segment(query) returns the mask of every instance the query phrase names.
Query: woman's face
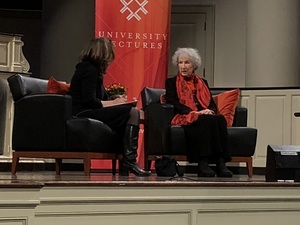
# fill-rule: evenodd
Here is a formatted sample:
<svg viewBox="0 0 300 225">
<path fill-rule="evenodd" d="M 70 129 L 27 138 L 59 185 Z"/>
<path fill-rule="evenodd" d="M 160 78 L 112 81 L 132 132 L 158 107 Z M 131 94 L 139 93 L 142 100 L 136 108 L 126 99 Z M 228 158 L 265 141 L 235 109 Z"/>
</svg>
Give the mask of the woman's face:
<svg viewBox="0 0 300 225">
<path fill-rule="evenodd" d="M 190 57 L 186 55 L 180 55 L 178 58 L 178 67 L 179 73 L 180 73 L 184 76 L 191 76 L 193 74 L 194 70 L 194 68 Z"/>
</svg>

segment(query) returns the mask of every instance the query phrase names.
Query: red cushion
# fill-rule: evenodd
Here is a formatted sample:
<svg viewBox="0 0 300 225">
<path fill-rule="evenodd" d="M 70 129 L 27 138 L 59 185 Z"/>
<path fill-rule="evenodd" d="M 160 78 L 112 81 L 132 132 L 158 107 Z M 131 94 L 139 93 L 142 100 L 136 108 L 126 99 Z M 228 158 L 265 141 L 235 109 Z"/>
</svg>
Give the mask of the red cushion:
<svg viewBox="0 0 300 225">
<path fill-rule="evenodd" d="M 240 90 L 238 89 L 233 89 L 235 90 L 226 91 L 221 93 L 217 95 L 213 95 L 213 98 L 216 104 L 218 109 L 218 113 L 223 114 L 227 122 L 227 126 L 230 127 L 232 126 L 234 118 L 235 110 L 236 107 L 238 103 L 240 94 Z"/>
<path fill-rule="evenodd" d="M 46 93 L 53 94 L 63 94 L 61 95 L 67 94 L 70 88 L 70 84 L 65 83 L 57 81 L 53 76 L 51 76 L 48 82 L 46 90 Z"/>
<path fill-rule="evenodd" d="M 233 123 L 235 111 L 235 109 L 238 103 L 240 94 L 240 90 L 238 89 L 233 89 L 235 90 L 226 91 L 221 93 L 217 95 L 213 95 L 213 98 L 217 106 L 218 112 L 219 113 L 223 115 L 225 117 L 227 124 L 228 127 L 231 127 Z M 165 104 L 166 102 L 165 98 L 165 94 L 162 94 L 160 97 L 160 102 L 161 104 Z"/>
</svg>

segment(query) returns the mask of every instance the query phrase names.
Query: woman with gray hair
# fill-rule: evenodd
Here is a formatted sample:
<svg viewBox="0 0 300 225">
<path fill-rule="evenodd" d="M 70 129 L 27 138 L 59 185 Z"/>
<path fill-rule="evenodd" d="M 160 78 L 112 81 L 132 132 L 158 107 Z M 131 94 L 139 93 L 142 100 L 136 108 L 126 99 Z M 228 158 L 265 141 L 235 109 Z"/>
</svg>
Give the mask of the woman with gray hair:
<svg viewBox="0 0 300 225">
<path fill-rule="evenodd" d="M 226 167 L 225 163 L 231 160 L 230 153 L 227 146 L 227 125 L 226 120 L 223 115 L 217 113 L 217 107 L 213 99 L 209 88 L 208 83 L 205 79 L 199 77 L 195 72 L 201 65 L 201 58 L 197 50 L 192 48 L 178 48 L 172 58 L 173 64 L 178 67 L 178 72 L 176 76 L 167 79 L 165 84 L 166 90 L 166 102 L 174 105 L 175 115 L 171 122 L 172 125 L 181 125 L 184 129 L 187 141 L 188 157 L 191 163 L 198 162 L 198 169 L 197 173 L 199 177 L 213 177 L 217 174 L 220 177 L 232 177 L 232 172 Z M 216 163 L 216 173 L 209 165 L 209 163 Z"/>
</svg>

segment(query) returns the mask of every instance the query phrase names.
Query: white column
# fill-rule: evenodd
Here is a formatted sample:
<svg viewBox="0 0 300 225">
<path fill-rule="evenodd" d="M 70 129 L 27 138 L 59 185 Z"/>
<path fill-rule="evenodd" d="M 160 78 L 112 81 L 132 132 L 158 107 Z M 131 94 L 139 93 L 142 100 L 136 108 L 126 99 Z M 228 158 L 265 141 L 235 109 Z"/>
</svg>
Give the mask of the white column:
<svg viewBox="0 0 300 225">
<path fill-rule="evenodd" d="M 2 155 L 5 151 L 5 132 L 6 122 L 7 96 L 8 94 L 7 81 L 3 79 L 0 76 L 0 155 Z"/>
<path fill-rule="evenodd" d="M 246 87 L 270 87 L 297 86 L 300 84 L 299 71 L 300 56 L 299 52 L 300 40 L 300 0 L 247 0 L 248 7 L 247 14 L 247 30 L 246 53 Z"/>
<path fill-rule="evenodd" d="M 24 44 L 22 40 L 22 35 L 8 34 L 0 34 L 0 159 L 7 159 L 11 158 L 12 152 L 12 138 L 13 116 L 13 101 L 12 96 L 8 87 L 7 78 L 16 73 L 29 74 L 28 72 L 30 68 L 30 66 L 27 60 L 23 54 L 22 48 Z"/>
</svg>

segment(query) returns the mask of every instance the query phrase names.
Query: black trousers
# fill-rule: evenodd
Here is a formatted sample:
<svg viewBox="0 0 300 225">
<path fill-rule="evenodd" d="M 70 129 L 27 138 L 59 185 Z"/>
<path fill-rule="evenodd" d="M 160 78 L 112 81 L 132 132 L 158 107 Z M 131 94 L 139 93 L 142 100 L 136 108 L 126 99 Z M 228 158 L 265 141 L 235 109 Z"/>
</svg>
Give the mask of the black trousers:
<svg viewBox="0 0 300 225">
<path fill-rule="evenodd" d="M 101 121 L 107 125 L 114 131 L 115 135 L 115 148 L 118 149 L 123 149 L 123 139 L 128 120 L 129 120 L 130 116 L 130 111 L 132 107 L 133 106 L 127 105 L 118 105 L 116 106 L 106 107 L 98 109 L 86 110 L 76 115 L 79 117 L 85 117 Z"/>
<path fill-rule="evenodd" d="M 201 115 L 194 123 L 189 125 L 183 126 L 186 136 L 188 153 L 187 153 L 190 162 L 199 162 L 203 158 L 207 158 L 211 163 L 215 163 L 219 157 L 224 158 L 226 162 L 231 160 L 231 156 L 228 147 L 228 141 L 227 124 L 225 119 L 223 115 Z"/>
</svg>

